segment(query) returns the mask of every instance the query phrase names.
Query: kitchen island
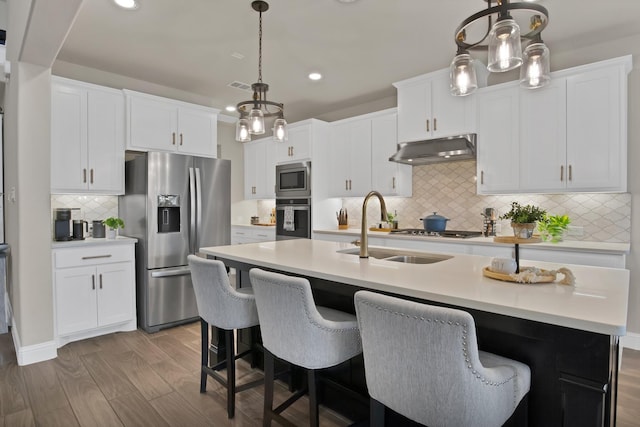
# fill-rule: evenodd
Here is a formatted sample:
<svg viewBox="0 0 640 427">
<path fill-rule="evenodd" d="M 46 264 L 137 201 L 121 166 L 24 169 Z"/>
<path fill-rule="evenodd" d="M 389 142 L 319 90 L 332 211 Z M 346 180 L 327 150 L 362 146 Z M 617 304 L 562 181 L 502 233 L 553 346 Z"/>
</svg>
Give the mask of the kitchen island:
<svg viewBox="0 0 640 427">
<path fill-rule="evenodd" d="M 532 371 L 532 381 L 529 403 L 530 424 L 534 426 L 560 426 L 613 425 L 615 420 L 618 344 L 619 337 L 626 333 L 629 275 L 629 270 L 572 265 L 567 265 L 577 278 L 574 287 L 555 283 L 526 285 L 499 281 L 482 276 L 482 269 L 490 264 L 490 257 L 457 254 L 434 264 L 408 264 L 372 258 L 361 260 L 358 256 L 339 252 L 354 247 L 347 244 L 300 239 L 295 240 L 206 248 L 201 248 L 201 252 L 224 261 L 227 265 L 237 269 L 241 286 L 249 285 L 247 273 L 250 268 L 255 267 L 306 277 L 310 280 L 318 303 L 353 312 L 352 296 L 357 290 L 368 289 L 413 300 L 464 309 L 472 314 L 476 322 L 480 349 L 528 363 Z M 350 385 L 365 391 L 364 385 L 358 382 L 358 376 L 351 372 L 341 377 L 354 379 Z M 535 267 L 556 269 L 564 265 L 535 261 Z M 523 259 L 522 265 L 533 265 Z"/>
</svg>

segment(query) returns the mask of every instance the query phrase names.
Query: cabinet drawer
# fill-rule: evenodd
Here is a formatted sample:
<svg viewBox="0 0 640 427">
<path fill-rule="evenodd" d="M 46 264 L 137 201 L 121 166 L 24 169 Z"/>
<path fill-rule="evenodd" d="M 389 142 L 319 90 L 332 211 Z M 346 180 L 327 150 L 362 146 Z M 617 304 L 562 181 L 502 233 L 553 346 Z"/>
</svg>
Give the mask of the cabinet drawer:
<svg viewBox="0 0 640 427">
<path fill-rule="evenodd" d="M 54 268 L 62 268 L 73 267 L 130 261 L 134 261 L 134 252 L 133 245 L 100 245 L 80 248 L 58 249 L 53 249 L 53 264 Z"/>
</svg>

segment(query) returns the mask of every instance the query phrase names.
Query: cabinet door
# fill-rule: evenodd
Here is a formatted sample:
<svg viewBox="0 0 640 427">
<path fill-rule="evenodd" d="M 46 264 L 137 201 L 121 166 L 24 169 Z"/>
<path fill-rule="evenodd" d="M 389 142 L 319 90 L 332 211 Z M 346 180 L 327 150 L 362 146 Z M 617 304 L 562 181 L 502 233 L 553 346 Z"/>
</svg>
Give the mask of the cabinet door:
<svg viewBox="0 0 640 427">
<path fill-rule="evenodd" d="M 478 113 L 477 126 L 477 194 L 487 194 L 517 192 L 519 188 L 519 93 L 520 89 L 517 84 L 488 90 L 477 94 L 476 104 Z"/>
<path fill-rule="evenodd" d="M 451 136 L 471 132 L 475 130 L 475 96 L 453 96 L 450 92 L 450 86 L 449 73 L 442 73 L 431 80 L 431 97 L 432 119 L 431 125 L 432 137 Z"/>
<path fill-rule="evenodd" d="M 567 188 L 574 190 L 626 191 L 626 105 L 622 105 L 622 101 L 627 99 L 621 95 L 621 73 L 618 67 L 589 71 L 567 78 L 567 165 L 570 175 L 567 182 Z"/>
<path fill-rule="evenodd" d="M 131 320 L 135 316 L 134 311 L 134 303 L 133 299 L 135 282 L 134 281 L 133 264 L 129 262 L 124 263 L 108 264 L 98 266 L 96 270 L 97 306 L 97 312 L 98 326 L 102 326 Z"/>
<path fill-rule="evenodd" d="M 109 192 L 113 194 L 124 194 L 124 96 L 120 93 L 94 90 L 90 90 L 87 95 L 88 117 L 88 178 L 89 190 L 104 192 Z"/>
<path fill-rule="evenodd" d="M 429 81 L 420 81 L 409 85 L 398 88 L 397 93 L 398 115 L 398 141 L 403 142 L 408 142 L 426 139 L 431 137 L 431 131 L 432 127 L 431 118 L 432 113 L 431 108 L 431 85 Z"/>
<path fill-rule="evenodd" d="M 372 149 L 372 173 L 371 177 L 372 181 L 372 189 L 377 190 L 386 196 L 411 196 L 412 182 L 412 168 L 411 166 L 389 161 L 389 157 L 397 150 L 397 137 L 396 114 L 391 114 L 379 117 L 374 117 L 372 120 L 371 151 Z"/>
<path fill-rule="evenodd" d="M 288 140 L 282 143 L 277 143 L 277 163 L 283 163 L 297 161 L 307 160 L 311 159 L 311 129 L 310 124 L 289 129 L 288 132 Z"/>
<path fill-rule="evenodd" d="M 243 147 L 244 167 L 244 199 L 252 199 L 256 198 L 257 174 L 259 152 L 261 144 L 258 142 L 252 142 L 248 143 L 245 143 Z"/>
<path fill-rule="evenodd" d="M 175 151 L 177 146 L 179 137 L 177 134 L 177 110 L 176 106 L 168 102 L 136 96 L 129 96 L 128 100 L 129 104 L 129 115 L 128 128 L 129 135 L 128 146 L 145 150 Z"/>
<path fill-rule="evenodd" d="M 79 267 L 55 271 L 55 296 L 57 331 L 57 335 L 64 335 L 97 327 L 96 284 L 96 271 L 95 267 Z"/>
<path fill-rule="evenodd" d="M 178 124 L 178 151 L 187 154 L 211 157 L 216 157 L 217 153 L 217 115 L 211 112 L 205 110 L 180 107 L 178 114 L 179 123 Z"/>
<path fill-rule="evenodd" d="M 74 86 L 52 83 L 51 132 L 51 186 L 52 192 L 57 193 L 72 190 L 87 190 L 87 94 L 86 89 Z"/>
<path fill-rule="evenodd" d="M 329 178 L 330 182 L 329 197 L 355 197 L 365 195 L 371 188 L 371 118 L 353 121 L 342 122 L 331 125 L 329 144 L 331 156 L 332 173 Z"/>
<path fill-rule="evenodd" d="M 520 190 L 526 192 L 550 192 L 564 189 L 566 185 L 567 172 L 566 163 L 566 79 L 562 78 L 553 79 L 548 86 L 533 90 L 520 90 Z"/>
</svg>

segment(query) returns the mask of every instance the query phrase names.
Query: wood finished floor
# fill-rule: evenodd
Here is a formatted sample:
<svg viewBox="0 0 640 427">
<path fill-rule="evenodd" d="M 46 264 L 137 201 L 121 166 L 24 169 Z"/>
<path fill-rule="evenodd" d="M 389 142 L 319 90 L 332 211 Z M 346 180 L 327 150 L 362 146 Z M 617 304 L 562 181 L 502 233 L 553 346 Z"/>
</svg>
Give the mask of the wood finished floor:
<svg viewBox="0 0 640 427">
<path fill-rule="evenodd" d="M 59 349 L 57 359 L 21 367 L 17 364 L 10 334 L 0 335 L 0 426 L 194 426 L 261 426 L 262 402 L 262 388 L 258 387 L 238 394 L 236 415 L 233 420 L 227 420 L 225 390 L 214 381 L 209 379 L 207 394 L 199 394 L 199 322 L 147 335 L 141 331 L 113 334 L 69 344 Z M 640 351 L 625 350 L 619 380 L 618 427 L 640 426 Z M 288 413 L 291 420 L 298 425 L 308 425 L 307 402 L 305 398 L 292 406 Z M 346 426 L 351 422 L 329 410 L 321 408 L 321 426 Z M 242 382 L 261 375 L 251 371 L 243 361 L 238 366 L 239 381 Z M 281 402 L 289 394 L 283 385 L 277 388 L 277 395 Z"/>
</svg>

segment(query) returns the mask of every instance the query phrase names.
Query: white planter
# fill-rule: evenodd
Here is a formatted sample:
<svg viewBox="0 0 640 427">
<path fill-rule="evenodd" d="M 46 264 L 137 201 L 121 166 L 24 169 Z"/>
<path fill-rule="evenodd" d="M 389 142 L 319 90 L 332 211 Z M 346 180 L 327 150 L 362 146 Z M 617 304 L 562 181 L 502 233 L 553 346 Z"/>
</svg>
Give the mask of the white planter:
<svg viewBox="0 0 640 427">
<path fill-rule="evenodd" d="M 117 229 L 107 228 L 106 233 L 106 238 L 109 239 L 116 239 L 118 232 L 118 230 Z"/>
</svg>

